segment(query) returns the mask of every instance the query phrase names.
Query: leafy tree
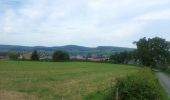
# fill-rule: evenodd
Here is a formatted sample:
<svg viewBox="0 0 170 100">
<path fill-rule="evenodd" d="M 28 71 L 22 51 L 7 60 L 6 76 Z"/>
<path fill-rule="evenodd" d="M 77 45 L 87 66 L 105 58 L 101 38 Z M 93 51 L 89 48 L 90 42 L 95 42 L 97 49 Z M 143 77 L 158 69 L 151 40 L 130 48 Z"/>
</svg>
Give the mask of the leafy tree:
<svg viewBox="0 0 170 100">
<path fill-rule="evenodd" d="M 141 39 L 137 42 L 134 43 L 137 45 L 137 56 L 142 64 L 148 66 L 150 65 L 150 62 L 151 58 L 149 52 L 148 48 L 149 50 L 149 45 L 147 39 L 145 37 Z"/>
<path fill-rule="evenodd" d="M 132 57 L 131 58 L 131 53 L 126 51 L 123 52 L 117 53 L 116 53 L 110 56 L 110 60 L 114 63 L 118 63 L 127 64 Z"/>
<path fill-rule="evenodd" d="M 36 50 L 34 50 L 31 56 L 31 60 L 36 61 L 40 60 L 39 59 L 39 56 Z"/>
<path fill-rule="evenodd" d="M 170 52 L 168 55 L 168 64 L 170 64 Z"/>
<path fill-rule="evenodd" d="M 55 51 L 53 54 L 53 55 L 52 59 L 53 57 L 53 61 L 64 61 L 69 60 L 69 54 L 67 52 L 59 51 Z"/>
<path fill-rule="evenodd" d="M 164 39 L 158 37 L 152 38 L 150 38 L 146 39 L 145 37 L 136 42 L 135 43 L 137 47 L 137 56 L 141 63 L 142 64 L 146 66 L 157 67 L 161 65 L 166 65 L 168 61 L 168 56 L 170 48 L 170 43 Z"/>
<path fill-rule="evenodd" d="M 13 52 L 8 52 L 8 55 L 11 60 L 17 60 L 19 56 L 19 53 L 12 51 Z"/>
</svg>

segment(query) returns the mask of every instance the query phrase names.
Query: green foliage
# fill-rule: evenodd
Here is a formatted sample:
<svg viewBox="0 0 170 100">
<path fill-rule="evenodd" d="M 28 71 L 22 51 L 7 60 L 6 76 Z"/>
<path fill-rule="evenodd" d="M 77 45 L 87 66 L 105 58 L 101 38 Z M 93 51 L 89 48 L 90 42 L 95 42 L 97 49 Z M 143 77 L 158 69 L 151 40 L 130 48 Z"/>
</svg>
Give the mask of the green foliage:
<svg viewBox="0 0 170 100">
<path fill-rule="evenodd" d="M 127 76 L 128 77 L 119 78 L 116 85 L 116 88 L 118 88 L 119 100 L 164 100 L 161 98 L 163 98 L 161 94 L 162 94 L 161 87 L 158 80 L 152 71 L 148 69 L 144 69 L 140 71 Z"/>
<path fill-rule="evenodd" d="M 110 61 L 113 63 L 117 63 L 126 64 L 132 60 L 133 60 L 137 59 L 135 57 L 135 51 L 131 51 L 127 52 L 129 51 L 126 51 L 122 52 L 116 53 L 110 56 Z"/>
<path fill-rule="evenodd" d="M 8 52 L 8 55 L 11 60 L 17 60 L 19 56 L 20 55 L 16 52 Z"/>
<path fill-rule="evenodd" d="M 170 53 L 169 51 L 168 58 L 168 63 L 170 66 Z"/>
<path fill-rule="evenodd" d="M 170 75 L 170 68 L 169 66 L 166 70 L 166 73 Z"/>
<path fill-rule="evenodd" d="M 40 60 L 39 59 L 39 56 L 36 50 L 34 50 L 31 56 L 31 60 L 36 61 Z"/>
<path fill-rule="evenodd" d="M 157 67 L 159 67 L 163 65 L 166 65 L 168 61 L 168 56 L 170 48 L 170 43 L 164 39 L 158 37 L 152 38 L 150 38 L 146 39 L 145 37 L 136 42 L 135 43 L 137 46 L 137 56 L 141 63 L 142 64 L 146 66 Z"/>
<path fill-rule="evenodd" d="M 128 56 L 127 52 L 121 52 L 119 53 L 115 53 L 115 54 L 110 56 L 110 60 L 112 60 L 112 62 L 117 63 L 128 63 L 126 62 L 128 58 L 127 54 Z"/>
<path fill-rule="evenodd" d="M 55 51 L 53 55 L 53 61 L 64 61 L 69 60 L 69 54 L 67 52 L 59 51 Z"/>
</svg>

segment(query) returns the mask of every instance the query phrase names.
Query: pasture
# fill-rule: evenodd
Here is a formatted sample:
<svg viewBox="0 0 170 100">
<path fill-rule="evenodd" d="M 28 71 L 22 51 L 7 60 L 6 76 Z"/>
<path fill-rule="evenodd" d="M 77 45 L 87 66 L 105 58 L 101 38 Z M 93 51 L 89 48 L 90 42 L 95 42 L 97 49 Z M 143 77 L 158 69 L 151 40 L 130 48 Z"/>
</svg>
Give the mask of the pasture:
<svg viewBox="0 0 170 100">
<path fill-rule="evenodd" d="M 115 78 L 120 77 L 122 77 L 130 73 L 131 73 L 135 72 L 141 68 L 138 67 L 127 65 L 107 64 L 103 63 L 81 62 L 43 62 L 21 61 L 6 61 L 0 60 L 0 100 L 82 100 L 86 99 L 87 96 L 96 92 L 97 91 L 103 91 L 111 85 L 109 84 L 114 84 L 115 80 Z"/>
</svg>

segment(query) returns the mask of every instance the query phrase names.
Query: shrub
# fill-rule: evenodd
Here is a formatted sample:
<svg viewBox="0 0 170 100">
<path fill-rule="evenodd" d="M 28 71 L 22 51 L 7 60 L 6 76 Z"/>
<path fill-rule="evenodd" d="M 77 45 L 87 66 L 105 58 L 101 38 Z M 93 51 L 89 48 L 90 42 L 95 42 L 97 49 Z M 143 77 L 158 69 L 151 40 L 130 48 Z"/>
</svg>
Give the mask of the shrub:
<svg viewBox="0 0 170 100">
<path fill-rule="evenodd" d="M 54 62 L 55 61 L 65 61 L 69 60 L 69 54 L 67 52 L 61 51 L 55 51 L 52 58 Z"/>
<path fill-rule="evenodd" d="M 140 71 L 127 76 L 127 77 L 120 78 L 117 80 L 117 84 L 116 84 L 115 88 L 118 89 L 118 94 L 119 100 L 162 100 L 161 93 L 161 87 L 158 80 L 152 71 L 148 69 L 144 69 Z M 116 91 L 113 93 L 116 94 Z"/>
<path fill-rule="evenodd" d="M 8 52 L 8 55 L 11 60 L 17 60 L 19 56 L 19 53 L 12 51 L 13 52 Z"/>
<path fill-rule="evenodd" d="M 170 76 L 170 67 L 168 67 L 166 71 L 166 74 L 167 72 Z"/>
</svg>

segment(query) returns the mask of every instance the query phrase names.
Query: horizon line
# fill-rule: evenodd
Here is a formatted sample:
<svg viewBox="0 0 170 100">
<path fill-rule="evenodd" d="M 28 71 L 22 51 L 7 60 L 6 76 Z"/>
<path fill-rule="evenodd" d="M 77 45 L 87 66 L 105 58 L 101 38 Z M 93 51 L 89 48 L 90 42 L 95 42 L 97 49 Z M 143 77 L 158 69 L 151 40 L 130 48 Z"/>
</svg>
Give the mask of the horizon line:
<svg viewBox="0 0 170 100">
<path fill-rule="evenodd" d="M 77 46 L 91 48 L 104 47 L 114 47 L 127 48 L 132 48 L 133 49 L 137 47 L 131 47 L 121 46 L 117 46 L 105 45 L 91 46 L 86 46 L 73 44 L 60 45 L 52 46 L 36 45 L 31 45 L 33 46 L 29 45 L 21 45 L 15 44 L 17 45 L 11 44 L 0 44 L 1 45 L 2 45 L 6 46 L 4 45 L 9 46 L 18 46 L 31 47 L 56 47 L 69 46 Z"/>
</svg>

